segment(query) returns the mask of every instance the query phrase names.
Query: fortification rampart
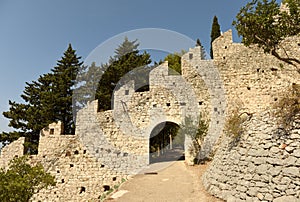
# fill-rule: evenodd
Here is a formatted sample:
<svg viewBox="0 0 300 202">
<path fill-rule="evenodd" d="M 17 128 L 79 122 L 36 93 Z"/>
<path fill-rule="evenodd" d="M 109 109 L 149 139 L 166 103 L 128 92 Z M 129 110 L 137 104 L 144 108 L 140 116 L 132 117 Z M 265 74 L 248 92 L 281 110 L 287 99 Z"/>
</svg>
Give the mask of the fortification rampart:
<svg viewBox="0 0 300 202">
<path fill-rule="evenodd" d="M 300 76 L 295 66 L 287 64 L 271 55 L 266 54 L 260 49 L 256 47 L 246 47 L 241 44 L 237 44 L 232 42 L 231 30 L 219 38 L 213 43 L 214 51 L 214 63 L 218 68 L 224 82 L 228 107 L 227 108 L 227 117 L 231 116 L 231 110 L 235 109 L 239 109 L 239 113 L 246 112 L 252 114 L 249 121 L 245 122 L 245 127 L 243 135 L 238 139 L 234 139 L 223 136 L 220 142 L 222 143 L 217 152 L 210 167 L 203 178 L 204 185 L 210 193 L 227 201 L 300 201 L 300 183 L 299 172 L 300 168 L 299 143 L 300 132 L 299 117 L 294 124 L 294 127 L 288 136 L 283 129 L 279 127 L 273 112 L 273 107 L 280 99 L 284 92 L 294 83 L 299 84 Z M 280 45 L 281 49 L 277 50 L 281 55 L 286 53 L 292 58 L 300 58 L 300 37 L 295 36 L 284 40 Z"/>
<path fill-rule="evenodd" d="M 113 110 L 98 112 L 96 101 L 90 103 L 78 113 L 76 125 L 76 135 L 61 135 L 62 127 L 60 123 L 50 125 L 41 132 L 38 155 L 31 156 L 32 163 L 40 162 L 56 179 L 58 186 L 42 191 L 33 197 L 33 201 L 85 201 L 98 198 L 109 189 L 118 184 L 125 178 L 138 172 L 149 164 L 149 140 L 152 130 L 159 124 L 165 122 L 172 122 L 178 125 L 184 124 L 185 118 L 190 116 L 193 120 L 198 120 L 200 114 L 209 121 L 209 127 L 208 134 L 202 145 L 201 158 L 207 157 L 214 149 L 223 130 L 224 123 L 231 111 L 239 106 L 241 111 L 245 111 L 254 115 L 247 127 L 247 131 L 241 139 L 238 145 L 232 146 L 226 137 L 222 137 L 218 150 L 210 168 L 203 178 L 205 186 L 213 194 L 224 199 L 241 200 L 260 200 L 271 201 L 281 197 L 288 197 L 299 199 L 299 138 L 300 130 L 297 124 L 294 129 L 292 135 L 284 138 L 276 129 L 274 119 L 266 113 L 279 99 L 282 91 L 294 83 L 299 83 L 300 76 L 295 67 L 266 54 L 260 49 L 256 47 L 247 48 L 241 44 L 233 43 L 231 31 L 225 33 L 213 43 L 214 60 L 209 61 L 201 60 L 201 54 L 200 47 L 195 47 L 182 56 L 182 76 L 169 74 L 168 65 L 164 63 L 150 72 L 149 83 L 150 89 L 146 92 L 135 92 L 134 81 L 128 81 L 114 92 Z M 23 152 L 24 137 L 1 149 L 0 166 L 6 167 L 9 160 L 16 156 L 21 156 Z M 299 47 L 300 37 L 292 37 L 287 39 L 281 44 L 285 51 L 279 50 L 280 55 L 287 53 L 290 57 L 300 58 Z M 186 136 L 185 143 L 185 150 L 190 146 L 190 139 Z M 186 151 L 186 162 L 191 162 L 192 158 Z"/>
<path fill-rule="evenodd" d="M 213 63 L 217 66 L 223 81 L 226 94 L 226 98 L 229 106 L 227 110 L 233 109 L 231 107 L 236 107 L 236 103 L 239 103 L 246 110 L 250 113 L 253 113 L 269 109 L 278 99 L 281 93 L 294 83 L 299 83 L 300 77 L 296 67 L 288 64 L 269 54 L 264 53 L 263 50 L 255 46 L 246 47 L 242 44 L 232 42 L 232 31 L 227 31 L 222 36 L 215 40 L 213 44 L 214 58 Z M 284 49 L 290 58 L 299 58 L 300 53 L 299 49 L 300 37 L 292 37 L 285 40 L 280 44 L 282 48 L 278 50 L 279 54 L 285 57 Z"/>
</svg>

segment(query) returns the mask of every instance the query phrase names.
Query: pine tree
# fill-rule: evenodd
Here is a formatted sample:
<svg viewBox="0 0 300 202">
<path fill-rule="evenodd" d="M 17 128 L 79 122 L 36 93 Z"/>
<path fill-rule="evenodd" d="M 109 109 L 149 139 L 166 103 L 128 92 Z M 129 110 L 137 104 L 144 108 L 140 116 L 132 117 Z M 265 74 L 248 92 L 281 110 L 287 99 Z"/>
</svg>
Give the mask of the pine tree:
<svg viewBox="0 0 300 202">
<path fill-rule="evenodd" d="M 214 40 L 220 36 L 221 36 L 221 32 L 219 23 L 218 22 L 218 18 L 215 16 L 214 15 L 212 26 L 211 33 L 210 37 L 211 35 L 211 42 L 210 55 L 212 60 L 213 58 L 213 53 L 212 44 Z"/>
<path fill-rule="evenodd" d="M 114 90 L 117 86 L 118 83 L 122 77 L 135 68 L 140 67 L 147 65 L 151 63 L 150 56 L 149 54 L 145 52 L 140 55 L 137 49 L 138 45 L 136 40 L 134 41 L 129 41 L 126 37 L 124 41 L 116 50 L 115 53 L 116 53 L 115 60 L 109 65 L 107 69 L 102 76 L 99 82 L 98 87 L 96 93 L 96 99 L 98 99 L 98 111 L 110 110 L 111 108 L 112 95 Z M 126 52 L 128 52 L 124 55 L 120 55 Z"/>
<path fill-rule="evenodd" d="M 137 49 L 139 45 L 139 43 L 137 43 L 137 39 L 133 41 L 129 41 L 127 36 L 126 38 L 125 36 L 125 38 L 122 44 L 119 45 L 117 49 L 116 47 L 115 54 L 115 58 L 118 59 L 124 55 L 133 51 L 137 50 Z"/>
<path fill-rule="evenodd" d="M 12 101 L 8 101 L 10 106 L 9 111 L 3 113 L 4 117 L 10 119 L 9 126 L 17 130 L 7 133 L 3 132 L 0 136 L 0 140 L 4 145 L 13 141 L 21 137 L 25 137 L 25 149 L 26 153 L 36 153 L 40 130 L 46 126 L 50 123 L 54 121 L 54 117 L 51 109 L 54 103 L 52 99 L 49 99 L 47 95 L 50 91 L 50 87 L 52 82 L 52 74 L 47 74 L 42 76 L 36 81 L 30 83 L 26 82 L 25 88 L 21 97 L 24 101 L 24 103 L 17 103 Z M 49 79 L 51 76 L 51 80 Z"/>
<path fill-rule="evenodd" d="M 59 120 L 63 123 L 64 127 L 63 134 L 75 134 L 75 126 L 73 118 L 72 100 L 73 90 L 76 81 L 76 77 L 82 62 L 78 61 L 82 58 L 81 57 L 77 57 L 75 49 L 74 51 L 70 43 L 61 60 L 58 61 L 56 66 L 51 70 L 53 72 L 54 78 L 52 89 L 54 95 L 56 100 L 54 108 L 55 120 Z"/>
<path fill-rule="evenodd" d="M 61 121 L 66 125 L 64 134 L 71 134 L 74 130 L 74 126 L 72 114 L 72 90 L 76 76 L 77 70 L 82 63 L 78 61 L 81 58 L 76 56 L 75 52 L 70 45 L 61 60 L 58 61 L 57 66 L 53 69 L 51 73 L 45 74 L 39 77 L 37 81 L 27 82 L 21 98 L 23 99 L 23 103 L 17 103 L 9 100 L 10 109 L 2 114 L 9 119 L 9 126 L 16 130 L 8 133 L 4 132 L 0 134 L 0 141 L 5 145 L 21 137 L 25 137 L 25 153 L 37 153 L 37 147 L 39 138 L 40 130 L 49 124 L 55 121 Z"/>
<path fill-rule="evenodd" d="M 74 111 L 75 113 L 82 108 L 86 106 L 87 102 L 95 100 L 95 96 L 99 81 L 101 77 L 109 65 L 105 64 L 100 65 L 102 66 L 97 66 L 95 62 L 93 62 L 90 66 L 82 65 L 80 68 L 76 81 L 76 87 L 74 91 L 73 98 L 76 103 L 75 104 L 76 109 L 73 109 L 73 113 Z"/>
<path fill-rule="evenodd" d="M 204 48 L 200 40 L 201 39 L 197 39 L 196 44 L 196 46 L 200 46 L 201 47 L 200 52 L 201 50 L 201 59 L 204 60 L 206 59 L 206 53 Z"/>
</svg>

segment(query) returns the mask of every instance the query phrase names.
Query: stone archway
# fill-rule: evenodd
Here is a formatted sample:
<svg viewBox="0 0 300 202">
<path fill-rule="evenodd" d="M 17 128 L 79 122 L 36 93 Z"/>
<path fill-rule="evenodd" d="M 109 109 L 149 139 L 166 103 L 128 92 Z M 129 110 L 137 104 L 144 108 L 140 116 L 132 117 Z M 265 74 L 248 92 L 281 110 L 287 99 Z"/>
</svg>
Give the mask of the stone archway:
<svg viewBox="0 0 300 202">
<path fill-rule="evenodd" d="M 185 134 L 181 133 L 180 127 L 177 123 L 168 121 L 166 121 L 158 124 L 153 128 L 149 136 L 149 164 L 158 162 L 173 161 L 180 160 L 184 160 L 185 144 Z"/>
</svg>

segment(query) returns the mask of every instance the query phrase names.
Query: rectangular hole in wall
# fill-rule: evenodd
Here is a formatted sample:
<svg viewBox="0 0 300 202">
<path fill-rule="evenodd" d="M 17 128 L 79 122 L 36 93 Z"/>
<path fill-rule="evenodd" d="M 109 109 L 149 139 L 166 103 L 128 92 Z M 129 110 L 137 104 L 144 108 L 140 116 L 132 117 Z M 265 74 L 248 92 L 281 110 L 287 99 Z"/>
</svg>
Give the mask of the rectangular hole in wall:
<svg viewBox="0 0 300 202">
<path fill-rule="evenodd" d="M 52 127 L 50 130 L 50 135 L 53 135 L 54 133 L 54 129 Z"/>
<path fill-rule="evenodd" d="M 125 90 L 125 95 L 129 95 L 129 90 Z"/>
<path fill-rule="evenodd" d="M 186 106 L 186 103 L 185 102 L 181 102 L 180 105 L 182 106 Z"/>
</svg>

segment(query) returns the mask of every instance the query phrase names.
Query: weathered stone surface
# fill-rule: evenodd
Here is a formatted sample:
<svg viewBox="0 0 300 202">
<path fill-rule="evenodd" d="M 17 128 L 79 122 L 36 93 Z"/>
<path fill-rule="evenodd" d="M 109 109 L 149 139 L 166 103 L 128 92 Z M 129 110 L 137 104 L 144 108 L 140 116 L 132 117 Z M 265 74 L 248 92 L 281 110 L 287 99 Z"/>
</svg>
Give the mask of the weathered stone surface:
<svg viewBox="0 0 300 202">
<path fill-rule="evenodd" d="M 259 200 L 263 200 L 264 196 L 263 194 L 259 193 L 258 192 L 257 197 Z"/>
<path fill-rule="evenodd" d="M 257 167 L 256 172 L 259 174 L 267 174 L 265 173 L 269 170 L 270 166 L 267 164 L 263 164 L 258 166 Z"/>
<path fill-rule="evenodd" d="M 273 196 L 271 194 L 267 193 L 264 198 L 265 200 L 272 201 L 273 200 Z"/>
<path fill-rule="evenodd" d="M 299 176 L 299 170 L 300 168 L 296 167 L 290 167 L 286 168 L 283 168 L 282 173 L 284 174 L 282 175 L 291 176 L 295 176 L 295 177 Z"/>
<path fill-rule="evenodd" d="M 293 156 L 290 156 L 284 160 L 284 164 L 288 166 L 294 166 L 296 163 L 297 162 L 297 158 Z"/>
<path fill-rule="evenodd" d="M 290 196 L 281 196 L 283 197 L 276 198 L 272 201 L 275 202 L 299 202 L 299 198 L 297 199 L 296 197 Z"/>
<path fill-rule="evenodd" d="M 297 149 L 293 151 L 293 155 L 298 158 L 300 158 L 300 149 Z"/>
</svg>

